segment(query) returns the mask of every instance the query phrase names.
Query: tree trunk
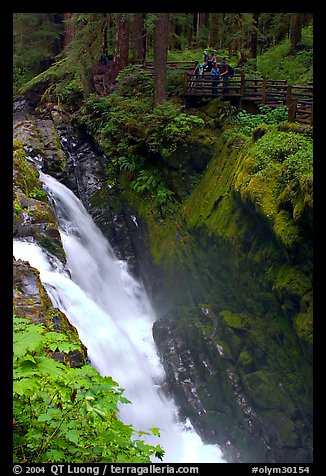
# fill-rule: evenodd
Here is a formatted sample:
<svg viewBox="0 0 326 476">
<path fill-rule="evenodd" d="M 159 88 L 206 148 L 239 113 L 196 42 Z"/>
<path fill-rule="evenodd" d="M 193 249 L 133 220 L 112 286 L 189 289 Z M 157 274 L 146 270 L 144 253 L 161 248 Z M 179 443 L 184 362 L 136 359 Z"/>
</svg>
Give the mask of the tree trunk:
<svg viewBox="0 0 326 476">
<path fill-rule="evenodd" d="M 64 13 L 64 46 L 67 46 L 73 40 L 74 36 L 75 28 L 73 24 L 68 20 L 71 20 L 73 18 L 74 14 L 75 13 Z"/>
<path fill-rule="evenodd" d="M 81 73 L 81 77 L 83 92 L 83 97 L 85 101 L 91 93 L 95 92 L 95 88 L 93 76 L 93 72 L 91 68 L 92 67 L 84 67 Z"/>
<path fill-rule="evenodd" d="M 253 29 L 251 35 L 251 45 L 250 43 L 251 57 L 254 59 L 258 58 L 257 57 L 257 49 L 258 29 L 258 24 L 260 13 L 253 13 Z"/>
<path fill-rule="evenodd" d="M 197 13 L 197 33 L 198 31 L 201 27 L 205 26 L 206 13 Z"/>
<path fill-rule="evenodd" d="M 210 13 L 209 16 L 209 46 L 216 48 L 217 46 L 218 41 L 219 25 L 220 13 Z"/>
<path fill-rule="evenodd" d="M 133 20 L 132 25 L 131 38 L 133 54 L 133 59 L 136 61 L 141 61 L 145 59 L 145 33 L 143 27 L 143 13 L 133 13 Z"/>
<path fill-rule="evenodd" d="M 298 45 L 301 40 L 301 35 L 303 22 L 304 18 L 304 14 L 300 13 L 291 13 L 290 20 L 290 54 L 294 54 L 296 53 L 298 49 Z"/>
<path fill-rule="evenodd" d="M 169 17 L 169 13 L 158 13 L 155 14 L 157 18 L 155 22 L 153 40 L 154 38 L 154 83 L 155 87 L 154 94 L 154 100 L 155 104 L 160 104 L 166 100 L 166 73 L 167 51 L 168 39 Z"/>
<path fill-rule="evenodd" d="M 107 13 L 103 13 L 104 22 L 103 31 L 103 48 L 106 50 L 108 50 L 108 28 L 107 17 Z"/>
<path fill-rule="evenodd" d="M 124 13 L 116 13 L 115 16 L 116 31 L 115 48 L 115 52 L 113 60 L 112 69 L 112 80 L 114 80 L 122 69 L 127 66 L 128 62 L 129 44 L 129 21 L 128 14 Z"/>
</svg>

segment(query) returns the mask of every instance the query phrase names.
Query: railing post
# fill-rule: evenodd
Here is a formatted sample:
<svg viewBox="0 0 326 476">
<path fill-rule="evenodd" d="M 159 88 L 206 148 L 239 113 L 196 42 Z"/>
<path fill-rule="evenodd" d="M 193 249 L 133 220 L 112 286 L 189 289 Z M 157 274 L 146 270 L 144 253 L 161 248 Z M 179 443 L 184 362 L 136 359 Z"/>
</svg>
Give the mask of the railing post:
<svg viewBox="0 0 326 476">
<path fill-rule="evenodd" d="M 262 99 L 261 101 L 263 105 L 266 101 L 266 97 L 267 83 L 267 79 L 265 78 L 263 78 L 262 85 Z"/>
<path fill-rule="evenodd" d="M 294 98 L 290 98 L 288 104 L 287 103 L 288 109 L 288 122 L 295 122 L 297 109 L 297 100 Z"/>
<path fill-rule="evenodd" d="M 310 124 L 312 127 L 313 123 L 313 103 L 311 106 L 311 113 Z"/>
<path fill-rule="evenodd" d="M 245 75 L 242 71 L 240 74 L 241 75 L 240 78 L 241 78 L 240 81 L 240 92 L 241 98 L 244 94 L 244 90 L 245 80 Z"/>
<path fill-rule="evenodd" d="M 286 100 L 285 105 L 289 105 L 291 103 L 292 95 L 292 85 L 287 84 L 286 96 Z"/>
<path fill-rule="evenodd" d="M 186 94 L 188 91 L 188 74 L 189 73 L 185 72 L 184 83 L 184 88 Z"/>
</svg>

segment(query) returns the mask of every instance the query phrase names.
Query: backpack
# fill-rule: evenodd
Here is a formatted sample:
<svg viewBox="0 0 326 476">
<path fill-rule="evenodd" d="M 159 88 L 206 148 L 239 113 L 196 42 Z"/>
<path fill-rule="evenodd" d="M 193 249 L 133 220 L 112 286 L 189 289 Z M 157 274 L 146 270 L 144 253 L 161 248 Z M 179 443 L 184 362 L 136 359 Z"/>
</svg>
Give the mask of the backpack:
<svg viewBox="0 0 326 476">
<path fill-rule="evenodd" d="M 233 66 L 232 68 L 229 64 L 228 69 L 228 75 L 234 75 L 235 71 L 234 72 Z"/>
</svg>

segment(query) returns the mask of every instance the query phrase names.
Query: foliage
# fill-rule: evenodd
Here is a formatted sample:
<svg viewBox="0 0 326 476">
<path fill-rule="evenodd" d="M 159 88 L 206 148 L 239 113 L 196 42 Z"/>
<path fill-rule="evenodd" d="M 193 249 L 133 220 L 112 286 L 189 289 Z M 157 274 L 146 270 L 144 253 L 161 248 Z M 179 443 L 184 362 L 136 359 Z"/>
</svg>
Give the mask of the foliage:
<svg viewBox="0 0 326 476">
<path fill-rule="evenodd" d="M 145 444 L 143 440 L 134 437 L 151 433 L 134 430 L 131 425 L 127 425 L 119 420 L 119 405 L 131 403 L 123 396 L 123 391 L 111 377 L 102 377 L 90 364 L 79 368 L 69 368 L 49 357 L 50 353 L 57 350 L 67 352 L 79 348 L 77 344 L 69 343 L 65 335 L 50 331 L 46 332 L 44 326 L 33 324 L 30 320 L 14 317 L 14 462 L 21 462 L 142 462 L 150 462 L 151 456 L 162 457 L 164 452 L 159 446 L 155 447 Z M 159 435 L 158 429 L 149 429 L 154 435 Z"/>
<path fill-rule="evenodd" d="M 23 208 L 20 202 L 16 201 L 14 201 L 13 208 L 16 214 L 18 215 L 22 212 Z"/>
<path fill-rule="evenodd" d="M 29 193 L 29 197 L 37 199 L 41 201 L 46 201 L 47 197 L 47 195 L 44 189 L 36 187 L 34 187 L 32 191 Z"/>
<path fill-rule="evenodd" d="M 78 104 L 83 97 L 83 89 L 80 80 L 76 79 L 72 79 L 68 78 L 68 79 L 58 82 L 54 89 L 54 91 L 59 99 L 60 97 L 61 102 L 65 103 L 69 105 L 74 105 Z"/>
<path fill-rule="evenodd" d="M 14 176 L 14 185 L 17 185 L 28 197 L 37 198 L 43 200 L 45 199 L 46 195 L 42 189 L 42 185 L 39 179 L 39 173 L 35 167 L 31 167 L 26 157 L 26 153 L 24 149 L 23 145 L 20 141 L 14 140 L 13 143 L 13 164 L 15 173 Z"/>
<path fill-rule="evenodd" d="M 256 128 L 262 124 L 272 125 L 287 121 L 288 113 L 288 108 L 285 106 L 281 106 L 276 108 L 272 108 L 266 105 L 258 106 L 262 114 L 252 114 L 245 111 L 240 111 L 237 116 L 237 120 L 239 127 L 238 132 L 247 136 L 251 136 L 255 128 Z"/>
<path fill-rule="evenodd" d="M 311 41 L 312 39 L 312 25 L 303 29 L 302 36 L 302 49 L 294 55 L 289 55 L 290 45 L 289 39 L 285 39 L 278 44 L 270 48 L 259 56 L 257 60 L 257 68 L 263 77 L 283 79 L 287 80 L 289 84 L 306 84 L 313 81 L 313 53 Z"/>
<path fill-rule="evenodd" d="M 19 92 L 23 94 L 41 83 L 48 82 L 58 88 L 58 83 L 68 80 L 76 79 L 80 81 L 84 80 L 85 76 L 98 57 L 101 50 L 102 34 L 105 19 L 101 13 L 76 13 L 73 18 L 72 22 L 75 27 L 75 32 L 73 40 L 56 56 L 56 62 L 26 83 L 20 88 Z"/>
<path fill-rule="evenodd" d="M 110 161 L 108 166 L 110 184 L 117 183 L 119 172 L 128 172 L 127 176 L 134 191 L 150 199 L 159 207 L 170 204 L 174 199 L 174 191 L 170 189 L 160 171 L 161 164 L 159 158 L 168 159 L 179 147 L 191 142 L 198 131 L 205 128 L 206 124 L 203 118 L 181 112 L 181 108 L 172 101 L 168 101 L 153 108 L 153 98 L 135 94 L 131 97 L 122 96 L 117 93 L 112 93 L 109 97 L 99 98 L 94 95 L 90 96 L 86 104 L 86 108 L 80 112 L 77 119 L 79 124 L 84 124 L 89 132 L 95 136 L 98 143 Z M 128 76 L 124 74 L 120 76 L 120 80 L 124 82 Z"/>
<path fill-rule="evenodd" d="M 169 69 L 171 70 L 167 70 L 167 93 L 169 98 L 175 96 L 179 97 L 183 97 L 184 91 L 184 69 Z"/>
<path fill-rule="evenodd" d="M 13 79 L 14 92 L 24 84 L 42 71 L 48 68 L 54 60 L 54 56 L 58 51 L 60 44 L 60 37 L 62 33 L 62 24 L 57 22 L 56 14 L 44 13 L 13 13 Z"/>
<path fill-rule="evenodd" d="M 272 127 L 257 141 L 250 145 L 241 163 L 241 169 L 235 181 L 235 190 L 239 192 L 244 201 L 250 200 L 255 206 L 257 210 L 265 216 L 270 221 L 276 235 L 286 247 L 291 248 L 302 239 L 299 230 L 299 221 L 306 212 L 311 214 L 313 197 L 312 171 L 313 167 L 313 148 L 312 139 L 308 136 L 292 132 L 279 131 Z"/>
<path fill-rule="evenodd" d="M 129 65 L 121 71 L 119 73 L 117 77 L 118 86 L 117 90 L 118 94 L 124 97 L 147 96 L 153 96 L 153 78 L 151 74 L 143 69 L 136 66 Z"/>
</svg>

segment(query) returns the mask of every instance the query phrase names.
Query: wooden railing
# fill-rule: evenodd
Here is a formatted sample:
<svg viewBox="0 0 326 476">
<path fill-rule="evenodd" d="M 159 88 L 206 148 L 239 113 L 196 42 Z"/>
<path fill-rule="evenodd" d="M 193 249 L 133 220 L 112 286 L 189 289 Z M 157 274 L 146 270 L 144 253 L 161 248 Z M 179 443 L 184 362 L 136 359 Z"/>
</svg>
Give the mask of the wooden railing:
<svg viewBox="0 0 326 476">
<path fill-rule="evenodd" d="M 192 73 L 187 72 L 185 76 L 185 98 L 198 97 L 213 97 L 238 98 L 240 109 L 244 100 L 251 101 L 258 105 L 267 105 L 271 107 L 287 106 L 289 111 L 288 116 L 288 120 L 292 122 L 296 121 L 308 124 L 313 124 L 313 85 L 289 85 L 286 80 L 260 79 L 246 78 L 244 74 L 236 74 L 227 78 L 226 82 L 222 77 L 216 89 L 213 84 L 212 80 L 208 72 L 201 77 Z"/>
</svg>

